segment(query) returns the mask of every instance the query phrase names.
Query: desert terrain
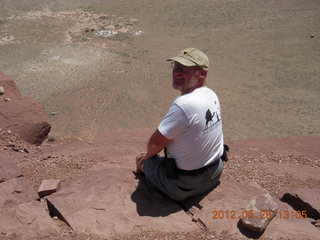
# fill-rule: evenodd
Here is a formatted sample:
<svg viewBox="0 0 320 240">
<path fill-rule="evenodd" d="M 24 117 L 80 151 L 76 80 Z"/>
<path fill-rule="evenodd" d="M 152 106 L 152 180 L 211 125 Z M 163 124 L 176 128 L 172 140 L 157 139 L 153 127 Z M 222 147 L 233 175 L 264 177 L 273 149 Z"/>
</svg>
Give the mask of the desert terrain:
<svg viewBox="0 0 320 240">
<path fill-rule="evenodd" d="M 18 135 L 0 126 L 1 157 L 14 162 L 36 192 L 43 179 L 57 178 L 61 180 L 61 194 L 69 195 L 68 191 L 84 191 L 73 187 L 92 181 L 90 177 L 103 168 L 100 178 L 110 175 L 108 168 L 119 172 L 120 182 L 125 178 L 125 189 L 144 189 L 143 183 L 137 183 L 129 169 L 134 169 L 134 157 L 144 149 L 149 136 L 156 127 L 178 93 L 171 88 L 171 65 L 165 60 L 186 47 L 197 47 L 209 55 L 210 66 L 206 85 L 214 90 L 220 98 L 225 141 L 231 146 L 230 160 L 226 165 L 222 181 L 232 181 L 242 184 L 256 183 L 268 191 L 274 199 L 280 199 L 285 193 L 303 188 L 319 189 L 320 101 L 320 2 L 316 0 L 298 1 L 293 0 L 273 1 L 244 0 L 154 1 L 149 0 L 129 1 L 93 0 L 47 1 L 26 0 L 0 1 L 0 70 L 15 81 L 23 96 L 30 96 L 43 106 L 45 116 L 51 124 L 51 131 L 47 140 L 40 147 L 23 142 Z M 129 219 L 140 220 L 134 213 L 126 215 L 123 211 L 110 217 L 116 218 L 115 227 L 102 231 L 99 227 L 91 225 L 91 231 L 60 217 L 53 220 L 56 225 L 55 232 L 46 236 L 38 235 L 37 239 L 106 239 L 97 233 L 107 234 L 107 239 L 236 239 L 242 238 L 269 239 L 316 239 L 319 219 L 315 218 L 310 222 L 299 220 L 271 225 L 262 236 L 246 234 L 232 227 L 213 226 L 211 221 L 205 222 L 202 217 L 192 225 L 176 225 L 177 231 L 170 230 L 170 223 L 182 220 L 181 211 L 166 215 L 168 226 L 163 222 L 150 221 L 150 226 L 145 225 L 147 220 L 136 227 Z M 118 207 L 131 210 L 127 202 L 120 202 Z M 300 235 L 294 231 L 295 226 L 303 226 Z M 58 205 L 59 195 L 48 200 Z M 1 233 L 0 238 L 13 239 L 18 236 L 7 236 Z M 289 231 L 287 235 L 281 233 L 282 227 Z M 155 231 L 157 224 L 164 224 L 162 228 Z M 245 186 L 239 185 L 238 193 Z M 141 215 L 137 202 L 137 212 Z M 130 233 L 125 231 L 125 223 Z"/>
<path fill-rule="evenodd" d="M 225 136 L 226 140 L 234 140 L 268 136 L 280 137 L 293 135 L 300 136 L 319 135 L 320 76 L 319 1 L 201 1 L 103 1 L 36 1 L 1 1 L 0 20 L 0 69 L 17 82 L 23 95 L 31 96 L 44 105 L 52 123 L 52 134 L 61 137 L 68 135 L 91 138 L 102 132 L 120 128 L 156 127 L 178 92 L 171 89 L 171 66 L 164 60 L 177 54 L 180 50 L 192 46 L 203 50 L 209 56 L 211 63 L 207 83 L 219 96 L 222 106 Z M 108 38 L 96 35 L 100 30 L 122 31 L 121 34 Z"/>
</svg>

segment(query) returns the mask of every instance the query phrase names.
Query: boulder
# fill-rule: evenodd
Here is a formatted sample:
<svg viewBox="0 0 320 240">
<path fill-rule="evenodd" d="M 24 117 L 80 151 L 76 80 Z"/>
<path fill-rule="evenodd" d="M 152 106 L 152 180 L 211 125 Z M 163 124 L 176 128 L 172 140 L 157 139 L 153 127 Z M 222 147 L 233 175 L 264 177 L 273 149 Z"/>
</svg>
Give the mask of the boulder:
<svg viewBox="0 0 320 240">
<path fill-rule="evenodd" d="M 93 172 L 83 179 L 62 190 L 47 197 L 49 208 L 51 215 L 58 216 L 77 232 L 102 235 L 106 237 L 119 234 L 136 234 L 145 231 L 159 231 L 167 233 L 181 231 L 188 232 L 198 229 L 197 225 L 191 221 L 190 217 L 173 201 L 161 194 L 149 188 L 143 178 L 138 181 L 133 175 L 132 170 L 124 168 L 108 168 Z"/>
<path fill-rule="evenodd" d="M 51 125 L 49 123 L 45 122 L 39 122 L 35 123 L 28 123 L 24 124 L 17 129 L 19 129 L 20 137 L 27 142 L 32 144 L 39 145 L 46 139 L 51 129 Z"/>
<path fill-rule="evenodd" d="M 39 238 L 43 239 L 47 239 L 54 234 L 58 234 L 59 230 L 57 226 L 53 221 L 45 210 L 42 206 L 40 202 L 36 201 L 30 201 L 32 202 L 23 203 L 18 205 L 14 207 L 1 212 L 0 217 L 0 234 L 5 237 L 9 239 L 14 239 L 18 240 L 23 239 L 35 239 Z"/>
<path fill-rule="evenodd" d="M 4 129 L 9 129 L 19 134 L 23 140 L 32 144 L 40 145 L 47 137 L 50 131 L 51 127 L 49 123 L 49 119 L 44 110 L 43 107 L 31 98 L 29 97 L 23 97 L 14 81 L 6 75 L 0 71 L 0 84 L 5 90 L 4 94 L 0 97 L 0 127 Z"/>
<path fill-rule="evenodd" d="M 42 106 L 29 97 L 22 97 L 18 100 L 16 99 L 10 102 L 0 102 L 0 127 L 4 129 L 9 129 L 19 134 L 22 139 L 32 144 L 40 145 L 46 138 L 51 128 L 48 117 L 46 115 Z"/>
<path fill-rule="evenodd" d="M 264 231 L 269 223 L 276 215 L 278 210 L 278 206 L 273 200 L 270 194 L 266 193 L 267 194 L 260 195 L 254 198 L 249 202 L 244 211 L 245 214 L 242 214 L 240 217 L 242 225 L 246 228 L 253 231 L 262 232 Z"/>
</svg>

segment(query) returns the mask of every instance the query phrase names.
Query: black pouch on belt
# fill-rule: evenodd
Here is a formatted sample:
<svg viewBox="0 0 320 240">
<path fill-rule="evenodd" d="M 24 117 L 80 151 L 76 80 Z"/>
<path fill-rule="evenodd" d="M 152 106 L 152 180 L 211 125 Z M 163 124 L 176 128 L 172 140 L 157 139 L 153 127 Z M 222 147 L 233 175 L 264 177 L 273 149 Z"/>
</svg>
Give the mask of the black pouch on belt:
<svg viewBox="0 0 320 240">
<path fill-rule="evenodd" d="M 167 149 L 165 146 L 164 150 L 165 156 L 165 163 L 166 175 L 168 179 L 177 179 L 178 177 L 178 169 L 174 158 L 168 158 L 167 153 Z"/>
<path fill-rule="evenodd" d="M 224 144 L 224 148 L 223 155 L 222 154 L 221 158 L 223 161 L 228 161 L 227 151 L 228 153 L 229 151 L 229 146 Z"/>
</svg>

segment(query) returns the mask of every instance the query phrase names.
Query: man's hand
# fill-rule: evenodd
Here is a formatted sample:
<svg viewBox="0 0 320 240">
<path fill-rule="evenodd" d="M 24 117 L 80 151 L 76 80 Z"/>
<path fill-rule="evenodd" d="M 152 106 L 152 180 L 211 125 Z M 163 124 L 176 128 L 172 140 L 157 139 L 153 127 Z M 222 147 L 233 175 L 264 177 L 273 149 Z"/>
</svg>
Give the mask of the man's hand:
<svg viewBox="0 0 320 240">
<path fill-rule="evenodd" d="M 143 163 L 146 159 L 145 160 L 146 152 L 144 152 L 142 153 L 136 157 L 136 165 L 137 169 L 136 171 L 137 173 L 142 172 L 143 172 Z"/>
<path fill-rule="evenodd" d="M 147 150 L 147 152 L 146 153 L 142 153 L 136 157 L 137 172 L 143 172 L 143 162 L 146 160 L 159 153 L 171 140 L 165 137 L 157 130 L 156 130 L 151 137 L 148 143 Z"/>
</svg>

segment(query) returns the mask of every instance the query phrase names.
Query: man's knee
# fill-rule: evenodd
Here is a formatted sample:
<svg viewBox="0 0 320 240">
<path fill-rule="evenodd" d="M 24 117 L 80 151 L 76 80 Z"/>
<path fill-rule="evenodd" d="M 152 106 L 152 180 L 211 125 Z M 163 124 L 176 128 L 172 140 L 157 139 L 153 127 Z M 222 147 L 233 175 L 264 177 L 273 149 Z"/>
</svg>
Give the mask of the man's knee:
<svg viewBox="0 0 320 240">
<path fill-rule="evenodd" d="M 188 198 L 190 196 L 186 196 L 180 193 L 176 192 L 172 192 L 172 193 L 166 195 L 171 199 L 177 201 L 182 201 Z"/>
</svg>

